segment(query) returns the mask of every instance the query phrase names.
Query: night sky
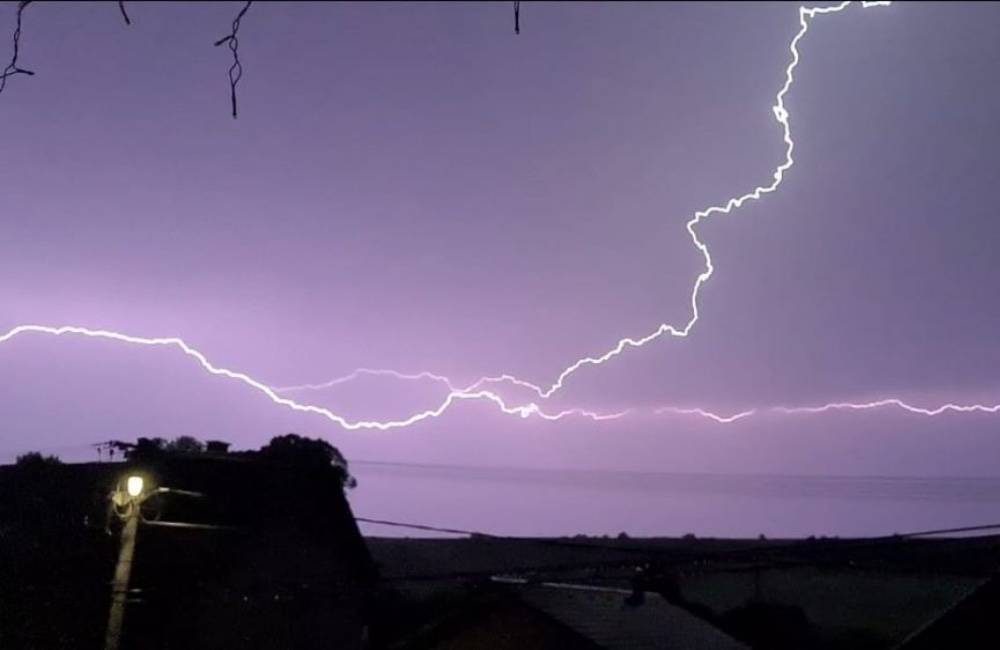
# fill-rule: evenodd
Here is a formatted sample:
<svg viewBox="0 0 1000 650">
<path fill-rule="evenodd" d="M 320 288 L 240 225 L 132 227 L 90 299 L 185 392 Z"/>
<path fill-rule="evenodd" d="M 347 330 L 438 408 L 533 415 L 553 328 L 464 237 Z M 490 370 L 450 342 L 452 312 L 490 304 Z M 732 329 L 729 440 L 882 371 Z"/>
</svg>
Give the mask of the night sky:
<svg viewBox="0 0 1000 650">
<path fill-rule="evenodd" d="M 25 9 L 19 64 L 37 75 L 11 77 L 0 99 L 0 334 L 22 324 L 73 325 L 147 337 L 181 337 L 213 362 L 274 387 L 324 382 L 363 367 L 441 373 L 460 385 L 503 372 L 548 387 L 570 363 L 691 317 L 690 293 L 704 262 L 684 227 L 694 212 L 768 184 L 786 152 L 772 108 L 800 20 L 793 4 L 522 4 L 520 35 L 514 35 L 511 3 L 447 4 L 255 3 L 241 22 L 239 119 L 229 114 L 229 49 L 215 47 L 243 3 L 126 3 L 134 25 L 125 26 L 115 3 L 34 3 Z M 898 3 L 817 16 L 798 45 L 802 57 L 787 97 L 796 162 L 775 192 L 697 227 L 717 269 L 700 294 L 700 319 L 686 339 L 667 336 L 576 373 L 547 401 L 511 386 L 492 386 L 509 404 L 630 414 L 600 423 L 572 415 L 555 422 L 502 414 L 491 401 L 463 400 L 441 416 L 390 431 L 347 431 L 319 415 L 292 412 L 238 381 L 212 376 L 177 349 L 26 332 L 0 344 L 0 461 L 35 448 L 76 460 L 97 459 L 89 444 L 110 438 L 191 435 L 253 448 L 286 431 L 328 438 L 354 462 L 362 485 L 350 496 L 358 514 L 527 533 L 719 531 L 874 532 L 883 515 L 842 500 L 810 519 L 760 521 L 765 508 L 700 509 L 685 499 L 685 530 L 675 530 L 677 512 L 629 514 L 631 502 L 597 479 L 580 478 L 571 490 L 526 474 L 482 475 L 469 468 L 691 473 L 723 475 L 999 477 L 1000 413 L 951 413 L 928 417 L 897 408 L 784 415 L 768 408 L 897 398 L 922 407 L 1000 403 L 1000 266 L 995 198 L 1000 158 L 1000 4 Z M 356 419 L 393 420 L 439 405 L 449 391 L 435 381 L 366 376 L 325 389 L 284 394 Z M 920 508 L 886 526 L 960 524 L 981 510 Z M 660 406 L 758 413 L 727 425 L 696 415 L 653 413 Z M 460 466 L 461 473 L 413 477 L 413 463 Z M 0 4 L 0 35 L 13 32 L 16 3 Z M 13 50 L 4 35 L 0 63 Z"/>
</svg>

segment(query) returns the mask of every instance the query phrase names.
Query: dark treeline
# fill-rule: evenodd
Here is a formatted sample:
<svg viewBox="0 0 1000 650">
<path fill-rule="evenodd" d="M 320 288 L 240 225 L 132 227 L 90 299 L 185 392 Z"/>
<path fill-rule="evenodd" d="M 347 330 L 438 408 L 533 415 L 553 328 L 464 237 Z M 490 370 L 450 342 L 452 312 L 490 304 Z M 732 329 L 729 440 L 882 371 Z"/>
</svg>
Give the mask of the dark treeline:
<svg viewBox="0 0 1000 650">
<path fill-rule="evenodd" d="M 294 432 L 273 437 L 267 444 L 256 450 L 230 451 L 231 443 L 219 440 L 202 441 L 193 436 L 183 435 L 170 440 L 160 437 L 138 437 L 135 443 L 115 440 L 100 444 L 98 448 L 106 451 L 111 461 L 118 455 L 128 461 L 153 460 L 170 456 L 219 455 L 250 458 L 283 465 L 306 466 L 313 468 L 332 467 L 340 476 L 343 487 L 348 490 L 357 486 L 357 480 L 350 474 L 347 460 L 337 448 L 323 439 L 305 437 Z M 15 465 L 26 470 L 42 469 L 63 464 L 57 456 L 32 451 L 18 456 Z"/>
</svg>

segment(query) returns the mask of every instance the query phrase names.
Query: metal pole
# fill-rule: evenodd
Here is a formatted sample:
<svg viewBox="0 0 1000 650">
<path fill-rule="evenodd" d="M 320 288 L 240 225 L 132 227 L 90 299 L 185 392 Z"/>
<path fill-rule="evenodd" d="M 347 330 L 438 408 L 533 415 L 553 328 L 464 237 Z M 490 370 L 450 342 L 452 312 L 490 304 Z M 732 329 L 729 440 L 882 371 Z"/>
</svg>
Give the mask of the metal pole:
<svg viewBox="0 0 1000 650">
<path fill-rule="evenodd" d="M 122 530 L 120 551 L 112 585 L 112 598 L 104 646 L 105 650 L 118 650 L 120 646 L 123 622 L 136 541 L 139 519 L 139 499 L 131 499 L 129 506 L 129 511 Z"/>
</svg>

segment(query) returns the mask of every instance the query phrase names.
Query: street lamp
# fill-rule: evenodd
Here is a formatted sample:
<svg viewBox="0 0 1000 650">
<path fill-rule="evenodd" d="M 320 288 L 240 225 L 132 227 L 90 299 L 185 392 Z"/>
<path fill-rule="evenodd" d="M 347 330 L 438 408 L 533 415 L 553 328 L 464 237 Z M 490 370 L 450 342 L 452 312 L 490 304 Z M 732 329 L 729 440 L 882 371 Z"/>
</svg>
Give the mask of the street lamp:
<svg viewBox="0 0 1000 650">
<path fill-rule="evenodd" d="M 120 646 L 122 627 L 138 528 L 141 505 L 147 495 L 143 495 L 145 481 L 141 475 L 129 475 L 125 482 L 125 491 L 121 491 L 121 483 L 111 498 L 115 506 L 126 508 L 124 514 L 120 516 L 124 519 L 119 556 L 112 584 L 112 598 L 105 641 L 105 650 L 117 650 Z"/>
<path fill-rule="evenodd" d="M 143 503 L 148 499 L 157 495 L 174 494 L 182 496 L 199 498 L 205 496 L 198 492 L 161 487 L 147 489 L 146 482 L 141 474 L 128 475 L 124 482 L 124 491 L 121 482 L 111 496 L 111 500 L 117 514 L 124 522 L 121 533 L 121 545 L 112 585 L 112 598 L 104 646 L 105 650 L 118 650 L 121 643 L 122 628 L 139 523 L 144 520 L 141 511 Z M 203 524 L 176 522 L 158 522 L 147 521 L 146 524 L 179 528 L 222 530 L 229 527 Z"/>
<path fill-rule="evenodd" d="M 144 488 L 144 479 L 140 476 L 134 475 L 127 478 L 126 487 L 128 495 L 133 498 L 139 497 L 142 493 Z"/>
</svg>

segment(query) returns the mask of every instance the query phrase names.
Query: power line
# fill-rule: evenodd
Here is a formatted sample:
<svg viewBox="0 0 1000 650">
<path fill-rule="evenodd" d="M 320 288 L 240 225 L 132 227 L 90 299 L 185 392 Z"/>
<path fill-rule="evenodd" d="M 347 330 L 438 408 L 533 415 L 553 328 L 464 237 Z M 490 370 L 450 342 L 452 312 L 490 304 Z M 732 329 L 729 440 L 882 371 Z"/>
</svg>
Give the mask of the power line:
<svg viewBox="0 0 1000 650">
<path fill-rule="evenodd" d="M 873 538 L 868 538 L 873 540 L 877 539 L 888 540 L 903 538 L 925 537 L 930 536 L 982 531 L 1000 529 L 1000 523 L 995 524 L 991 524 L 951 528 L 945 529 L 936 529 L 905 533 L 900 533 Z"/>
<path fill-rule="evenodd" d="M 753 550 L 774 550 L 795 547 L 805 544 L 821 544 L 825 542 L 832 542 L 838 544 L 849 544 L 855 542 L 893 541 L 895 540 L 992 530 L 1000 530 L 1000 523 L 938 529 L 930 529 L 878 536 L 851 538 L 828 538 L 817 540 L 796 540 L 787 544 L 758 545 L 751 547 L 741 547 L 737 549 L 729 549 L 727 552 Z M 562 544 L 570 544 L 582 547 L 648 553 L 651 549 L 603 544 L 579 544 L 544 538 L 521 537 L 491 533 L 475 530 L 450 528 L 431 525 L 361 517 L 354 517 L 357 521 L 366 523 L 426 531 L 473 536 L 492 539 L 548 542 L 558 542 Z"/>
<path fill-rule="evenodd" d="M 361 517 L 355 517 L 355 521 L 373 524 L 434 532 L 493 538 L 496 539 L 514 539 L 508 537 L 468 530 L 437 527 L 429 525 L 409 523 Z"/>
<path fill-rule="evenodd" d="M 750 554 L 771 554 L 784 551 L 814 551 L 827 549 L 850 550 L 902 542 L 920 537 L 1000 530 L 1000 523 L 906 532 L 889 535 L 846 539 L 834 538 L 797 540 L 783 544 L 765 543 L 729 548 L 705 550 L 644 548 L 538 538 L 505 536 L 486 532 L 361 517 L 355 517 L 360 522 L 434 532 L 469 535 L 488 539 L 559 546 L 588 550 L 613 551 L 625 554 L 642 555 L 651 563 L 662 565 L 678 565 L 698 561 L 729 558 Z M 548 565 L 524 565 L 495 570 L 460 571 L 441 573 L 388 576 L 390 580 L 415 581 L 487 577 L 503 573 L 522 573 L 544 571 L 554 572 L 592 568 L 613 567 L 634 563 L 622 558 L 591 562 L 571 562 Z M 796 564 L 790 560 L 772 558 L 760 566 Z"/>
<path fill-rule="evenodd" d="M 361 517 L 355 517 L 356 521 L 364 523 L 432 532 L 461 535 L 465 535 L 470 537 L 510 541 L 555 547 L 616 552 L 627 554 L 639 553 L 647 554 L 649 550 L 630 547 L 624 547 L 606 544 L 550 538 L 508 536 L 471 530 L 442 527 L 429 525 Z"/>
<path fill-rule="evenodd" d="M 955 476 L 949 475 L 936 476 L 863 474 L 859 475 L 845 474 L 796 474 L 792 473 L 716 472 L 668 471 L 607 467 L 591 467 L 587 466 L 567 468 L 521 465 L 491 465 L 400 461 L 391 460 L 385 461 L 362 458 L 350 460 L 352 465 L 393 468 L 393 467 L 429 470 L 469 470 L 481 472 L 520 472 L 536 474 L 595 475 L 620 475 L 658 477 L 712 479 L 774 479 L 840 481 L 863 480 L 875 480 L 888 482 L 974 480 L 1000 481 L 1000 475 Z"/>
</svg>

